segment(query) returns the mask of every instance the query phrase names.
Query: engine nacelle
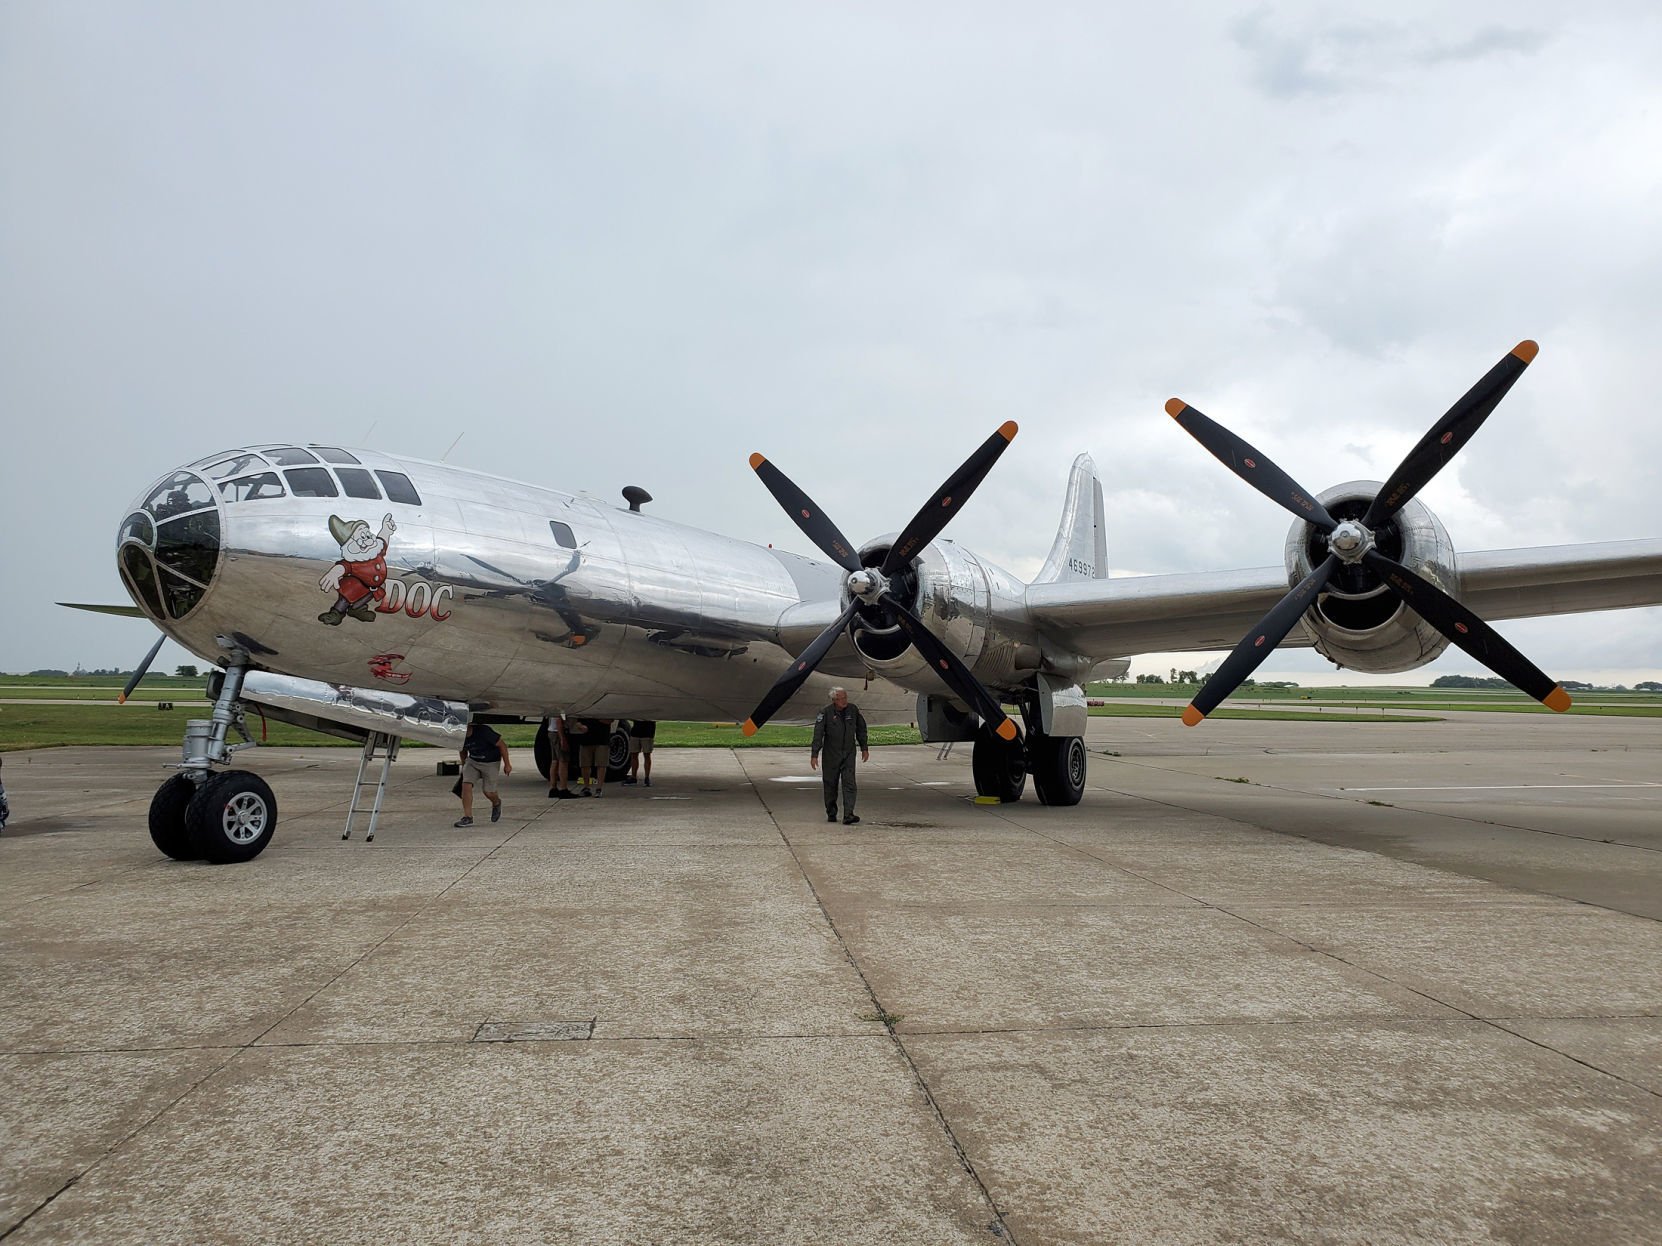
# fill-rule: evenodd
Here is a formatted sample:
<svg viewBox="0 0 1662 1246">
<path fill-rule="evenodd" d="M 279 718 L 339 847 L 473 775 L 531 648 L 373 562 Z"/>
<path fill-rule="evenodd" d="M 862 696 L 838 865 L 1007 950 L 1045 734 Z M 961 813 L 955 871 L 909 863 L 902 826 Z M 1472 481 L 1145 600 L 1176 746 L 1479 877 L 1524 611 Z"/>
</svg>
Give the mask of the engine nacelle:
<svg viewBox="0 0 1662 1246">
<path fill-rule="evenodd" d="M 945 539 L 926 545 L 909 572 L 901 572 L 890 585 L 930 629 L 989 687 L 1014 687 L 1029 681 L 1043 659 L 1035 639 L 999 622 L 1023 617 L 1024 586 L 1011 574 Z M 897 625 L 867 612 L 856 616 L 850 627 L 852 642 L 864 660 L 888 680 L 920 692 L 940 694 L 942 683 Z M 858 553 L 863 566 L 879 566 L 891 543 L 892 534 L 864 546 Z M 915 593 L 905 579 L 915 580 Z"/>
<path fill-rule="evenodd" d="M 1315 648 L 1338 666 L 1367 673 L 1383 674 L 1412 670 L 1431 662 L 1445 650 L 1449 641 L 1411 609 L 1364 564 L 1343 565 L 1301 620 L 1315 640 Z M 1382 553 L 1409 568 L 1451 596 L 1459 596 L 1459 578 L 1455 550 L 1443 525 L 1417 498 L 1406 503 L 1390 521 L 1374 531 L 1376 547 Z M 1298 583 L 1329 554 L 1323 534 L 1302 520 L 1289 531 L 1285 550 L 1290 586 Z M 1382 484 L 1356 480 L 1332 487 L 1319 495 L 1319 499 L 1336 520 L 1361 519 Z"/>
</svg>

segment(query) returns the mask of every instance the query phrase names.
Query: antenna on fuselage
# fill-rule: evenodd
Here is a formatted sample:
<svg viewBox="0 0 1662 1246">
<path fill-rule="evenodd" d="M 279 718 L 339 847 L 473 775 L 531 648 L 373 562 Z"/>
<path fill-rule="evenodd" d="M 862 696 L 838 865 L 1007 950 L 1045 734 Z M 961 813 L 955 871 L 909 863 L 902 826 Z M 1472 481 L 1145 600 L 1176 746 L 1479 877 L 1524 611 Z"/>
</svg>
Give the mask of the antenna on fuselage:
<svg viewBox="0 0 1662 1246">
<path fill-rule="evenodd" d="M 441 457 L 440 462 L 444 462 L 448 460 L 448 455 L 454 450 L 456 446 L 465 435 L 466 429 L 451 443 L 450 446 Z"/>
</svg>

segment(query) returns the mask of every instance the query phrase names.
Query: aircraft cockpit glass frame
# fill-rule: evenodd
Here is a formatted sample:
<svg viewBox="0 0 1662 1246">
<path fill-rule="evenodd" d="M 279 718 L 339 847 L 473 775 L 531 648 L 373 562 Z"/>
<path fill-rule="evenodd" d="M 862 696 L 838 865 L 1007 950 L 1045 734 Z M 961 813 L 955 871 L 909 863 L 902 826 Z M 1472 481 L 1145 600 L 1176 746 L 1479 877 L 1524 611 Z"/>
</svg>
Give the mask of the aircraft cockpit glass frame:
<svg viewBox="0 0 1662 1246">
<path fill-rule="evenodd" d="M 193 473 L 181 471 L 174 473 L 154 488 L 144 501 L 143 507 L 159 521 L 215 506 L 212 491 L 204 481 Z"/>
<path fill-rule="evenodd" d="M 422 505 L 421 498 L 409 476 L 399 472 L 379 469 L 374 473 L 379 479 L 389 501 L 397 503 L 418 506 Z"/>
<path fill-rule="evenodd" d="M 362 461 L 347 450 L 336 447 L 311 444 L 308 448 L 324 461 L 333 464 L 342 464 L 359 465 Z"/>
<path fill-rule="evenodd" d="M 292 496 L 299 497 L 332 498 L 339 496 L 339 491 L 331 473 L 323 466 L 288 468 L 283 473 Z"/>
<path fill-rule="evenodd" d="M 218 568 L 222 552 L 221 521 L 213 486 L 195 472 L 182 470 L 170 474 L 148 492 L 139 508 L 126 517 L 118 534 L 118 568 L 135 600 L 157 620 L 185 618 L 201 601 Z"/>
<path fill-rule="evenodd" d="M 236 503 L 286 497 L 282 483 L 274 472 L 266 471 L 221 481 L 219 487 L 227 502 Z"/>
<path fill-rule="evenodd" d="M 241 452 L 222 458 L 205 469 L 204 474 L 216 481 L 242 475 L 259 468 L 263 468 L 269 465 L 263 457 L 251 452 Z"/>
<path fill-rule="evenodd" d="M 316 464 L 319 460 L 318 456 L 307 450 L 292 446 L 275 446 L 260 448 L 261 455 L 274 465 L 282 467 L 305 466 Z"/>
<path fill-rule="evenodd" d="M 339 466 L 335 470 L 346 496 L 355 498 L 380 500 L 382 496 L 371 472 L 361 467 L 351 467 Z"/>
</svg>

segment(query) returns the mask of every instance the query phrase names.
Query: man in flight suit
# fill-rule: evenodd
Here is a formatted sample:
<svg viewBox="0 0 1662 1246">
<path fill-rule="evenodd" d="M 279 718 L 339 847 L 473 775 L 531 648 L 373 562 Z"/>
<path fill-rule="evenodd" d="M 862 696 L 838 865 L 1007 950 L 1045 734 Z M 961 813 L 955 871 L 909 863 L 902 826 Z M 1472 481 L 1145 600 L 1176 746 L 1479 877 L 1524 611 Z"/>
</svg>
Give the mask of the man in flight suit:
<svg viewBox="0 0 1662 1246">
<path fill-rule="evenodd" d="M 832 702 L 820 711 L 815 720 L 811 751 L 811 767 L 819 770 L 822 751 L 826 763 L 821 771 L 828 822 L 837 821 L 837 793 L 839 778 L 842 792 L 843 822 L 847 826 L 861 822 L 854 810 L 857 791 L 854 754 L 857 747 L 862 761 L 869 761 L 867 725 L 858 707 L 849 703 L 847 690 L 837 687 L 832 690 Z"/>
</svg>

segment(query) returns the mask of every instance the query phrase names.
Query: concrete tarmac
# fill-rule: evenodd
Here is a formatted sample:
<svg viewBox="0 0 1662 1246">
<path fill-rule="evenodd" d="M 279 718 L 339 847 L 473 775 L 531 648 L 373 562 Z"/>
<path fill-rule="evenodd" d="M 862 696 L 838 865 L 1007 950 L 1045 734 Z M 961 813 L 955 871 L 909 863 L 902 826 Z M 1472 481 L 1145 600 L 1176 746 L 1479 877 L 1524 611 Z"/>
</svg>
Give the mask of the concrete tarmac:
<svg viewBox="0 0 1662 1246">
<path fill-rule="evenodd" d="M 148 842 L 145 810 L 174 750 L 69 748 L 5 756 L 14 820 L 0 842 L 0 1222 L 4 1242 L 964 1242 L 1655 1243 L 1662 1226 L 1662 720 L 1471 714 L 1423 725 L 1092 719 L 1089 792 L 1076 809 L 973 805 L 968 746 L 881 748 L 861 771 L 860 826 L 827 825 L 805 750 L 660 750 L 651 789 L 609 786 L 603 800 L 548 801 L 524 751 L 500 823 L 453 830 L 458 807 L 430 749 L 402 754 L 375 844 L 340 841 L 356 751 L 280 748 L 240 755 L 275 786 L 282 818 L 272 847 L 244 867 L 169 862 Z"/>
</svg>

